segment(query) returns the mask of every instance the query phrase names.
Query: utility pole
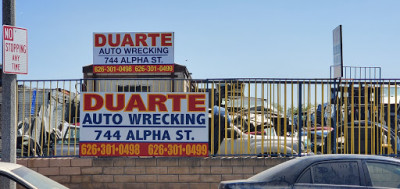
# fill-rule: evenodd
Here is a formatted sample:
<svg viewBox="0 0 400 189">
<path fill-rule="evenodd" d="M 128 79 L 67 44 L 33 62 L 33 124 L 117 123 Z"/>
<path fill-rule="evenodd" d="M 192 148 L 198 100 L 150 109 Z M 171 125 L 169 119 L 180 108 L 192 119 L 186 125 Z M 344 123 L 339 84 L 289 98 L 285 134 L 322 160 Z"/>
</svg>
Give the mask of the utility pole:
<svg viewBox="0 0 400 189">
<path fill-rule="evenodd" d="M 7 162 L 16 163 L 16 126 L 17 122 L 16 117 L 16 87 L 17 74 L 8 74 L 2 73 L 2 102 L 1 109 L 2 123 L 1 127 L 2 149 L 2 156 L 1 158 L 3 162 Z M 3 18 L 3 25 L 15 26 L 15 0 L 3 0 L 2 10 L 3 12 L 2 16 Z M 15 189 L 17 184 L 9 179 L 2 177 L 1 180 L 1 188 L 8 189 Z M 3 70 L 4 68 L 4 61 L 3 63 Z"/>
</svg>

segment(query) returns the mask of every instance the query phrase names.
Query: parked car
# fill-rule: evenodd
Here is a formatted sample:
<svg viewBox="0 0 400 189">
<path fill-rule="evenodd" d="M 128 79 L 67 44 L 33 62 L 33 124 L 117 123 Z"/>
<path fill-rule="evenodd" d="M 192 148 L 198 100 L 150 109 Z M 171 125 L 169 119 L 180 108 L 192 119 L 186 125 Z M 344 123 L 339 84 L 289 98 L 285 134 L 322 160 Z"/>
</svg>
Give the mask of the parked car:
<svg viewBox="0 0 400 189">
<path fill-rule="evenodd" d="M 330 113 L 333 112 L 333 105 L 329 106 L 327 102 L 323 104 L 318 104 L 316 108 L 310 108 L 309 111 L 303 111 L 301 116 L 302 120 L 302 128 L 301 132 L 302 138 L 302 142 L 309 145 L 305 145 L 307 150 L 317 154 L 322 153 L 323 147 L 325 141 L 327 136 L 334 130 L 332 123 L 333 123 L 332 119 L 333 115 Z M 293 118 L 293 123 L 295 128 L 299 128 L 299 115 L 295 114 Z M 297 136 L 300 133 L 296 133 Z"/>
<path fill-rule="evenodd" d="M 278 136 L 277 135 L 273 127 L 268 128 L 264 128 L 264 134 L 262 133 L 253 134 L 249 133 L 243 133 L 238 127 L 232 126 L 226 130 L 229 134 L 226 138 L 222 135 L 222 140 L 220 144 L 219 150 L 219 154 L 225 154 L 226 151 L 228 155 L 229 154 L 257 154 L 261 156 L 266 155 L 281 155 L 296 154 L 299 152 L 298 148 L 299 146 L 297 138 Z M 304 146 L 301 146 L 303 149 L 304 151 Z"/>
<path fill-rule="evenodd" d="M 355 154 L 387 154 L 400 153 L 400 137 L 396 135 L 394 131 L 390 129 L 390 134 L 388 134 L 388 127 L 385 125 L 383 125 L 369 121 L 354 121 L 354 137 L 351 136 L 352 130 L 351 123 L 346 124 L 348 125 L 341 124 L 338 126 L 337 133 L 337 141 L 333 136 L 325 137 L 325 147 L 324 149 L 325 153 L 329 153 L 325 150 L 328 149 L 327 144 L 331 144 L 330 149 L 334 149 L 335 140 L 337 143 L 337 153 L 351 153 L 351 146 L 353 141 L 354 148 L 353 150 Z M 390 136 L 390 144 L 388 144 L 388 136 Z M 330 137 L 331 142 L 327 141 Z M 335 153 L 331 151 L 331 153 Z"/>
<path fill-rule="evenodd" d="M 322 127 L 318 126 L 316 127 L 312 127 L 308 129 L 307 127 L 303 127 L 302 132 L 302 141 L 306 143 L 305 148 L 310 151 L 318 154 L 322 152 L 322 146 L 324 146 L 324 144 L 326 149 L 326 144 L 323 143 L 325 143 L 327 139 L 326 139 L 334 129 L 332 127 L 326 126 Z"/>
<path fill-rule="evenodd" d="M 245 180 L 222 181 L 219 186 L 219 189 L 258 188 L 345 188 L 400 188 L 400 160 L 395 158 L 369 155 L 318 155 L 314 156 L 299 157 L 280 164 L 253 176 Z"/>
<path fill-rule="evenodd" d="M 225 155 L 256 154 L 261 156 L 298 154 L 299 150 L 298 136 L 297 138 L 286 136 L 278 136 L 271 122 L 267 123 L 268 122 L 262 123 L 258 121 L 262 119 L 254 119 L 254 113 L 251 113 L 249 121 L 247 118 L 242 118 L 244 123 L 248 125 L 256 125 L 258 128 L 256 133 L 252 129 L 248 130 L 246 125 L 242 127 L 238 127 L 237 118 L 230 119 L 230 117 L 225 118 L 225 115 L 229 115 L 224 108 L 214 107 L 214 129 L 211 133 L 211 124 L 209 133 L 210 137 L 210 142 L 212 137 L 214 138 L 214 148 L 213 154 Z M 303 143 L 299 146 L 304 150 L 304 145 Z M 264 130 L 264 134 L 259 132 Z M 211 151 L 211 142 L 209 151 Z M 210 115 L 210 123 L 212 121 Z M 214 136 L 211 136 L 212 132 Z"/>
<path fill-rule="evenodd" d="M 74 124 L 70 124 L 66 122 L 64 122 L 63 127 L 58 129 L 61 130 L 61 137 L 58 139 L 56 144 L 54 148 L 55 152 L 54 153 L 55 156 L 75 156 L 79 155 L 79 146 L 80 128 L 79 123 Z"/>
<path fill-rule="evenodd" d="M 4 179 L 4 177 L 8 178 L 22 186 L 29 189 L 65 189 L 68 188 L 52 180 L 47 177 L 40 174 L 28 168 L 21 165 L 12 163 L 0 162 L 0 174 Z"/>
</svg>

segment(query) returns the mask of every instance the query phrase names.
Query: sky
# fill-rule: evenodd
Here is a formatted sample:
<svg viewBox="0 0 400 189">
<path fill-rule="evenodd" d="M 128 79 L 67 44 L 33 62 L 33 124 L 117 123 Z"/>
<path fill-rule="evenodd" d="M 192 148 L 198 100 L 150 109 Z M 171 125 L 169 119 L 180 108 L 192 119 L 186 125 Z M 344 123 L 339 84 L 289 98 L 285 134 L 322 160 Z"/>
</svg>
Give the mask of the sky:
<svg viewBox="0 0 400 189">
<path fill-rule="evenodd" d="M 45 79 L 83 79 L 82 66 L 93 64 L 93 32 L 174 32 L 174 55 L 175 63 L 185 65 L 194 79 L 229 78 L 330 78 L 330 67 L 333 63 L 332 30 L 340 24 L 343 29 L 343 52 L 344 66 L 371 66 L 382 67 L 382 78 L 400 78 L 400 0 L 329 0 L 323 1 L 299 0 L 266 0 L 262 1 L 250 0 L 246 1 L 232 0 L 195 1 L 159 0 L 140 1 L 126 0 L 71 0 L 65 1 L 43 0 L 16 0 L 16 26 L 28 29 L 29 56 L 28 75 L 18 75 L 18 79 L 40 80 Z"/>
</svg>

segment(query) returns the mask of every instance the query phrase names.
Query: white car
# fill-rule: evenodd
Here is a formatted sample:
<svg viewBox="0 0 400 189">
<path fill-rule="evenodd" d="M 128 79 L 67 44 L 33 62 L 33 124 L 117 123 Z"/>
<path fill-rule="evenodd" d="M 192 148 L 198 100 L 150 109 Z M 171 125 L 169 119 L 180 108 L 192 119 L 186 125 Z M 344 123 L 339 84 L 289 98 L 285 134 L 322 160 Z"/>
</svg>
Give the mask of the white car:
<svg viewBox="0 0 400 189">
<path fill-rule="evenodd" d="M 79 144 L 80 128 L 79 124 L 70 124 L 66 122 L 64 122 L 62 128 L 59 128 L 59 130 L 62 130 L 60 134 L 61 136 L 58 140 L 57 138 L 57 143 L 55 146 L 55 150 L 54 155 L 57 156 L 78 156 L 79 154 Z"/>
<path fill-rule="evenodd" d="M 47 177 L 40 174 L 28 168 L 21 165 L 12 163 L 0 162 L 0 176 L 3 178 L 8 178 L 20 185 L 25 187 L 29 189 L 65 189 L 68 188 L 52 180 Z"/>
<path fill-rule="evenodd" d="M 214 107 L 214 141 L 218 141 L 220 141 L 220 144 L 216 146 L 214 142 L 214 150 L 215 154 L 224 155 L 250 155 L 271 156 L 297 154 L 299 151 L 299 146 L 298 137 L 291 137 L 284 134 L 280 136 L 278 136 L 271 118 L 270 111 L 275 113 L 275 109 L 264 108 L 264 114 L 260 113 L 262 107 L 258 106 L 259 107 L 230 114 L 225 118 L 226 113 L 224 108 Z M 303 152 L 304 146 L 302 142 L 300 147 Z M 225 132 L 225 119 L 227 122 L 227 129 Z M 258 133 L 252 132 L 246 133 L 249 131 L 254 131 L 255 129 Z M 260 133 L 263 127 L 264 133 Z"/>
<path fill-rule="evenodd" d="M 274 128 L 272 127 L 264 129 L 264 134 L 259 132 L 257 133 L 244 133 L 237 127 L 233 126 L 227 130 L 228 133 L 233 133 L 233 136 L 229 134 L 227 138 L 223 137 L 218 150 L 218 154 L 222 155 L 239 154 L 246 154 L 251 155 L 255 154 L 262 155 L 281 155 L 298 154 L 299 143 L 297 138 L 287 137 L 281 136 L 277 136 Z M 304 149 L 303 143 L 300 148 Z"/>
</svg>

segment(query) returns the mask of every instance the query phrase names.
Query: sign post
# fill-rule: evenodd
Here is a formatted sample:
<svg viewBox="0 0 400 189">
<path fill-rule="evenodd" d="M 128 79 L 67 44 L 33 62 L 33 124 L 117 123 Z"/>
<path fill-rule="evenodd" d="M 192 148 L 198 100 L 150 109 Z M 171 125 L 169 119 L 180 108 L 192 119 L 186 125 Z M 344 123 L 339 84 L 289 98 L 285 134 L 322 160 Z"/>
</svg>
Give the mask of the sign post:
<svg viewBox="0 0 400 189">
<path fill-rule="evenodd" d="M 7 162 L 16 163 L 16 122 L 17 124 L 16 115 L 16 82 L 17 76 L 14 74 L 8 74 L 4 73 L 2 76 L 2 99 L 1 112 L 2 120 L 1 129 L 2 151 L 2 161 Z M 3 25 L 15 25 L 15 0 L 2 0 L 2 18 Z M 4 177 L 0 179 L 1 184 L 0 187 L 6 189 L 16 189 L 16 183 Z M 4 67 L 4 61 L 3 64 Z"/>
<path fill-rule="evenodd" d="M 336 79 L 339 79 L 338 85 L 339 87 L 341 83 L 341 79 L 343 76 L 343 59 L 342 38 L 342 25 L 338 25 L 333 31 L 333 66 L 332 66 L 334 70 L 334 92 L 333 94 L 334 104 L 336 104 L 336 96 L 338 95 L 338 88 L 336 85 Z M 334 117 L 333 124 L 334 128 L 333 135 L 334 140 L 336 140 L 337 136 L 337 126 L 338 120 L 336 120 L 336 105 L 334 107 Z M 333 153 L 336 153 L 336 144 L 337 143 L 333 142 Z"/>
</svg>

